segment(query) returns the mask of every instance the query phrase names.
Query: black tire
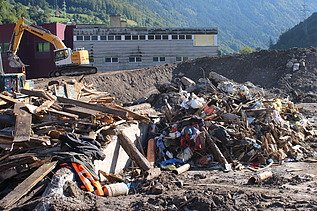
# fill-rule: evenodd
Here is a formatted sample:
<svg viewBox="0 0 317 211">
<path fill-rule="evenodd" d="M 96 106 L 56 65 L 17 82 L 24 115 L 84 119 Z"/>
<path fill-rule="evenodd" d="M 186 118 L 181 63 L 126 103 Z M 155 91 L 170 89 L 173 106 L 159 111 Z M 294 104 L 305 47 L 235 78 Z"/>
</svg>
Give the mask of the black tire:
<svg viewBox="0 0 317 211">
<path fill-rule="evenodd" d="M 49 77 L 54 77 L 54 72 L 50 72 L 49 75 Z"/>
</svg>

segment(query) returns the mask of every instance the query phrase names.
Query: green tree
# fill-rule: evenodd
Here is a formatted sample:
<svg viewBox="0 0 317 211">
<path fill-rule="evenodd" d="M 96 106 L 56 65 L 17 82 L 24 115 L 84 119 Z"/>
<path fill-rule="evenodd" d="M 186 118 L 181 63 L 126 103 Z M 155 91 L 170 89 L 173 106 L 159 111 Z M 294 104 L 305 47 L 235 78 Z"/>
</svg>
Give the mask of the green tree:
<svg viewBox="0 0 317 211">
<path fill-rule="evenodd" d="M 242 54 L 246 54 L 250 53 L 255 52 L 255 49 L 251 47 L 247 46 L 240 48 L 240 53 Z"/>
<path fill-rule="evenodd" d="M 0 23 L 11 23 L 16 21 L 17 19 L 15 15 L 15 12 L 11 4 L 6 0 L 0 0 Z"/>
<path fill-rule="evenodd" d="M 64 18 L 65 16 L 66 18 L 66 14 L 67 8 L 66 1 L 64 0 L 63 2 L 62 9 Z"/>
</svg>

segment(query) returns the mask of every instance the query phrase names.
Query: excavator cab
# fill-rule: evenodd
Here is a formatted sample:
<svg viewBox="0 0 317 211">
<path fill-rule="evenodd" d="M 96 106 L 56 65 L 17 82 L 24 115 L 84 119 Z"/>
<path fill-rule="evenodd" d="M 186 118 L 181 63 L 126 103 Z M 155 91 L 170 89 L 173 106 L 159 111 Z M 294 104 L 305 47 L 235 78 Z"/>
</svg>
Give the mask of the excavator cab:
<svg viewBox="0 0 317 211">
<path fill-rule="evenodd" d="M 54 50 L 55 58 L 55 62 L 56 66 L 60 66 L 67 65 L 72 63 L 72 50 L 69 48 L 63 48 L 65 49 L 60 49 Z"/>
</svg>

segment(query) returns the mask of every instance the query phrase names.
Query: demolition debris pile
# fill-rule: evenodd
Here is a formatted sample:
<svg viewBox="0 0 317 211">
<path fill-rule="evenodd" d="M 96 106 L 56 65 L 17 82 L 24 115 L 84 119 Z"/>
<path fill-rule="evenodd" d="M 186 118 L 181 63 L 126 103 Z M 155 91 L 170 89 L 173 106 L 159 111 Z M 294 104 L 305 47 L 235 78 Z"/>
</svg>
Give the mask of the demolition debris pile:
<svg viewBox="0 0 317 211">
<path fill-rule="evenodd" d="M 258 171 L 266 169 L 274 163 L 281 163 L 285 161 L 299 161 L 316 155 L 308 144 L 316 140 L 317 132 L 298 110 L 292 101 L 286 98 L 266 98 L 264 90 L 249 83 L 242 85 L 231 81 L 213 72 L 209 78 L 202 78 L 195 82 L 186 77 L 175 77 L 173 82 L 157 86 L 160 93 L 151 95 L 146 103 L 138 104 L 127 107 L 114 103 L 115 98 L 108 93 L 96 91 L 86 86 L 82 81 L 71 80 L 62 82 L 51 81 L 45 90 L 24 90 L 13 95 L 1 93 L 1 134 L 0 181 L 1 207 L 5 209 L 12 207 L 34 209 L 42 208 L 46 209 L 58 206 L 63 207 L 63 203 L 70 209 L 76 209 L 76 203 L 70 206 L 74 196 L 80 197 L 76 192 L 79 186 L 84 192 L 85 208 L 90 209 L 98 198 L 107 199 L 99 196 L 117 196 L 137 193 L 162 194 L 164 189 L 155 181 L 163 181 L 165 175 L 161 175 L 160 169 L 170 171 L 177 176 L 190 169 L 219 170 L 227 171 L 247 169 Z M 142 123 L 149 128 L 142 137 L 142 132 L 128 134 L 134 130 L 138 130 Z M 250 183 L 258 183 L 264 176 L 260 174 Z M 7 186 L 10 181 L 19 181 L 19 184 Z M 193 205 L 184 203 L 181 208 Z M 134 161 L 132 165 L 128 162 L 129 158 Z M 121 146 L 125 152 L 124 156 L 120 150 Z M 265 177 L 273 176 L 268 172 Z M 76 181 L 76 186 L 69 185 Z M 58 205 L 56 198 L 61 198 Z M 121 163 L 125 158 L 127 162 Z"/>
<path fill-rule="evenodd" d="M 158 149 L 159 166 L 164 169 L 174 170 L 178 173 L 189 168 L 188 162 L 197 167 L 206 167 L 210 169 L 222 169 L 226 170 L 247 168 L 255 170 L 269 166 L 274 162 L 279 163 L 287 159 L 296 161 L 301 160 L 309 156 L 314 156 L 307 143 L 315 140 L 316 132 L 303 115 L 299 112 L 294 103 L 286 99 L 275 98 L 271 99 L 266 99 L 263 94 L 263 90 L 251 84 L 240 85 L 224 79 L 217 84 L 211 83 L 209 79 L 200 79 L 198 84 L 185 77 L 175 79 L 175 83 L 166 85 L 160 90 L 166 93 L 159 95 L 159 100 L 155 99 L 155 102 L 165 104 L 160 111 L 166 115 L 156 126 L 155 142 Z"/>
<path fill-rule="evenodd" d="M 111 188 L 99 182 L 99 177 L 95 172 L 94 160 L 104 160 L 106 156 L 101 147 L 110 142 L 108 133 L 116 134 L 116 130 L 125 140 L 130 141 L 121 130 L 120 126 L 133 121 L 148 123 L 150 119 L 112 102 L 115 98 L 106 93 L 93 90 L 74 80 L 61 83 L 51 82 L 46 90 L 32 90 L 22 89 L 20 93 L 11 94 L 7 93 L 0 94 L 1 104 L 1 123 L 0 142 L 1 152 L 0 169 L 1 197 L 0 206 L 4 209 L 14 206 L 19 206 L 42 193 L 44 197 L 63 195 L 63 186 L 67 180 L 72 181 L 75 173 L 77 182 L 82 185 L 84 190 L 95 193 L 100 196 L 107 195 L 115 195 Z M 12 191 L 12 185 L 7 181 L 22 181 Z M 48 186 L 53 170 L 55 174 L 52 184 Z M 121 146 L 128 150 L 130 143 L 121 143 Z M 124 183 L 119 187 L 127 192 L 128 188 Z M 38 206 L 50 207 L 50 203 L 46 202 Z M 112 177 L 101 170 L 101 172 L 106 177 Z M 153 112 L 150 108 L 143 112 Z"/>
</svg>

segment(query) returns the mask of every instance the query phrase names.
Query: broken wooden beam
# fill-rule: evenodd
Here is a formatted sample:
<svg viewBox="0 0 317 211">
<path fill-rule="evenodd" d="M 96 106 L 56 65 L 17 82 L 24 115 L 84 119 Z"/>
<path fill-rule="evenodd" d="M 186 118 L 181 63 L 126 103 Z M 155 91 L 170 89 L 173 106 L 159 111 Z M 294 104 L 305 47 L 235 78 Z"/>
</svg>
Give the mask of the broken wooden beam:
<svg viewBox="0 0 317 211">
<path fill-rule="evenodd" d="M 43 90 L 39 90 L 33 89 L 34 90 L 21 89 L 20 91 L 21 93 L 29 96 L 33 96 L 43 98 L 47 100 L 51 100 L 55 101 L 56 99 L 57 98 L 52 95 L 47 93 Z"/>
<path fill-rule="evenodd" d="M 231 170 L 230 165 L 223 154 L 222 153 L 218 147 L 215 143 L 214 141 L 210 136 L 208 132 L 204 127 L 203 130 L 205 132 L 206 136 L 207 142 L 209 145 L 211 150 L 217 161 L 224 165 L 225 170 Z"/>
<path fill-rule="evenodd" d="M 30 139 L 31 133 L 32 115 L 29 113 L 21 110 L 21 107 L 24 105 L 21 103 L 16 103 L 14 107 L 14 112 L 16 117 L 15 126 L 15 130 L 13 142 L 20 142 L 29 141 Z"/>
<path fill-rule="evenodd" d="M 86 108 L 74 106 L 75 107 L 67 107 L 63 108 L 63 110 L 70 113 L 75 114 L 79 116 L 84 118 L 86 117 L 90 117 L 95 116 L 99 113 L 101 112 L 94 110 Z"/>
<path fill-rule="evenodd" d="M 53 162 L 52 162 L 44 164 L 40 167 L 27 178 L 21 183 L 12 191 L 2 199 L 0 201 L 0 206 L 2 209 L 6 209 L 14 204 L 26 194 L 39 182 L 56 167 L 57 161 Z"/>
<path fill-rule="evenodd" d="M 147 158 L 142 155 L 142 154 L 137 148 L 131 140 L 125 135 L 123 131 L 119 131 L 118 135 L 119 141 L 120 144 L 125 151 L 130 157 L 142 170 L 146 171 L 152 168 L 150 163 L 147 159 Z"/>
<path fill-rule="evenodd" d="M 147 151 L 147 158 L 150 163 L 152 167 L 154 167 L 156 160 L 156 143 L 154 139 L 150 139 L 148 140 Z"/>
<path fill-rule="evenodd" d="M 98 111 L 105 113 L 107 113 L 115 115 L 120 117 L 127 118 L 127 113 L 126 111 L 122 111 L 117 109 L 111 108 L 101 105 L 92 104 L 84 102 L 77 100 L 70 99 L 61 97 L 57 97 L 58 101 L 62 103 L 65 103 L 74 105 L 85 108 Z"/>
<path fill-rule="evenodd" d="M 121 106 L 114 104 L 111 105 L 113 106 L 117 109 L 127 112 L 129 116 L 135 120 L 137 120 L 147 123 L 151 122 L 150 121 L 150 119 L 149 118 L 138 114 L 134 112 L 129 110 L 129 109 L 121 107 Z"/>
<path fill-rule="evenodd" d="M 0 165 L 0 172 L 13 167 L 18 166 L 16 165 L 29 164 L 39 160 L 37 157 L 33 156 L 24 156 L 26 157 L 21 157 L 19 160 L 19 158 L 5 162 L 2 162 Z"/>
<path fill-rule="evenodd" d="M 39 160 L 29 164 L 25 164 L 19 163 L 14 165 L 16 166 L 14 167 L 3 170 L 1 170 L 0 177 L 0 183 L 4 182 L 5 180 L 18 175 L 31 169 L 40 167 L 45 161 L 41 161 Z"/>
<path fill-rule="evenodd" d="M 62 111 L 59 111 L 52 108 L 49 108 L 48 111 L 54 114 L 55 114 L 67 117 L 74 119 L 79 119 L 79 116 L 75 114 L 70 113 Z"/>
<path fill-rule="evenodd" d="M 21 103 L 21 102 L 11 97 L 1 94 L 0 93 L 0 98 L 5 101 L 10 103 L 14 103 L 12 104 L 17 103 Z"/>
</svg>

